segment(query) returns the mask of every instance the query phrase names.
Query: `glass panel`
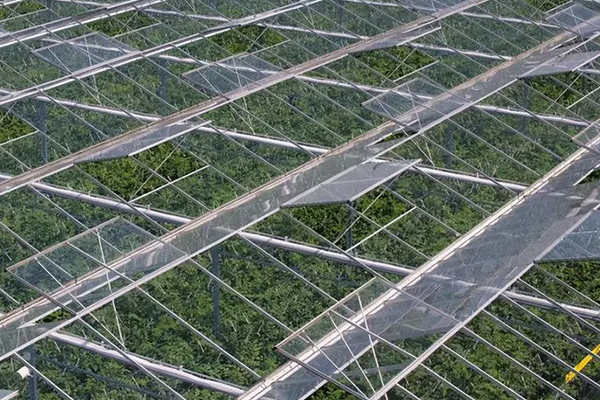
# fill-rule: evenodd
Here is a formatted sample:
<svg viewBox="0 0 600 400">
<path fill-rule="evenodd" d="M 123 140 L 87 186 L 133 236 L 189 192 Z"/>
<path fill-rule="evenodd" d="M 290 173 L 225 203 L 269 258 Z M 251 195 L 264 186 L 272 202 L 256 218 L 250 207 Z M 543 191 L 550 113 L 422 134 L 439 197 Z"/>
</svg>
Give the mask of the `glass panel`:
<svg viewBox="0 0 600 400">
<path fill-rule="evenodd" d="M 581 146 L 600 154 L 600 150 L 598 140 L 600 137 L 600 132 L 598 123 L 594 122 L 571 139 L 576 143 Z"/>
<path fill-rule="evenodd" d="M 445 89 L 423 78 L 415 78 L 401 85 L 396 88 L 371 99 L 363 103 L 363 106 L 370 110 L 387 118 L 394 119 L 416 108 L 426 102 L 443 93 Z"/>
<path fill-rule="evenodd" d="M 51 64 L 56 66 L 64 70 L 69 73 L 115 58 L 122 56 L 136 50 L 125 45 L 114 39 L 99 33 L 95 33 L 64 42 L 55 44 L 35 50 L 36 54 Z"/>
<path fill-rule="evenodd" d="M 579 225 L 572 231 L 565 236 L 554 248 L 540 259 L 544 261 L 595 259 L 600 258 L 600 211 L 592 211 L 590 215 Z"/>
<path fill-rule="evenodd" d="M 83 158 L 80 162 L 99 161 L 135 155 L 163 143 L 178 137 L 199 127 L 208 124 L 208 121 L 203 124 L 194 124 L 186 123 L 167 126 L 160 126 L 142 133 L 133 137 L 126 141 L 117 142 L 113 145 L 101 151 L 95 153 Z"/>
<path fill-rule="evenodd" d="M 576 3 L 566 7 L 562 7 L 550 15 L 545 19 L 549 22 L 554 23 L 583 37 L 587 38 L 600 29 L 600 19 L 598 18 L 599 14 L 580 4 Z"/>
<path fill-rule="evenodd" d="M 415 131 L 440 122 L 477 103 L 481 100 L 504 88 L 515 81 L 519 77 L 526 75 L 533 69 L 550 60 L 567 52 L 566 47 L 548 51 L 544 49 L 530 54 L 526 57 L 505 63 L 485 75 L 485 79 L 476 79 L 469 85 L 464 85 L 450 91 L 446 91 L 434 97 L 430 100 L 425 101 L 413 96 L 412 101 L 421 104 L 410 112 L 404 113 L 393 120 Z"/>
<path fill-rule="evenodd" d="M 58 321 L 54 323 L 49 323 L 18 328 L 4 329 L 0 330 L 0 353 L 3 354 L 14 350 L 22 346 L 59 324 Z"/>
<path fill-rule="evenodd" d="M 600 51 L 594 52 L 587 52 L 567 54 L 555 57 L 555 58 L 524 74 L 520 77 L 531 77 L 557 74 L 574 71 L 578 69 L 600 57 Z"/>
<path fill-rule="evenodd" d="M 153 237 L 135 225 L 125 220 L 118 218 L 109 221 L 80 234 L 67 241 L 54 246 L 34 256 L 20 262 L 8 268 L 12 274 L 43 292 L 50 293 L 58 289 L 68 282 L 72 281 L 97 268 L 101 267 L 101 263 L 108 264 L 130 251 L 150 241 Z"/>
<path fill-rule="evenodd" d="M 324 313 L 309 324 L 292 335 L 278 346 L 281 351 L 310 370 L 356 394 L 364 398 L 370 398 L 414 359 L 408 350 L 400 349 L 386 342 L 407 344 L 413 338 L 423 338 L 446 331 L 455 323 L 452 319 L 444 316 L 402 292 L 394 290 L 378 279 L 374 279 Z"/>
<path fill-rule="evenodd" d="M 400 0 L 399 3 L 404 7 L 409 9 L 413 9 L 421 13 L 426 14 L 432 14 L 441 10 L 452 6 L 457 4 L 462 1 L 456 0 Z"/>
<path fill-rule="evenodd" d="M 235 56 L 217 63 L 204 66 L 181 75 L 186 79 L 195 84 L 209 91 L 217 93 L 226 93 L 267 77 L 282 69 L 252 54 Z"/>
<path fill-rule="evenodd" d="M 355 200 L 374 188 L 404 172 L 412 166 L 418 163 L 418 161 L 390 162 L 368 162 L 357 166 L 353 168 L 341 175 L 321 184 L 297 197 L 283 204 L 283 207 L 292 207 L 322 204 L 330 204 L 347 202 Z"/>
<path fill-rule="evenodd" d="M 387 35 L 380 41 L 375 42 L 368 46 L 360 48 L 360 52 L 370 51 L 388 48 L 398 46 L 405 43 L 427 35 L 437 31 L 442 28 L 439 26 L 433 26 L 418 29 L 413 31 L 406 32 L 404 31 L 396 32 L 391 35 Z"/>
</svg>

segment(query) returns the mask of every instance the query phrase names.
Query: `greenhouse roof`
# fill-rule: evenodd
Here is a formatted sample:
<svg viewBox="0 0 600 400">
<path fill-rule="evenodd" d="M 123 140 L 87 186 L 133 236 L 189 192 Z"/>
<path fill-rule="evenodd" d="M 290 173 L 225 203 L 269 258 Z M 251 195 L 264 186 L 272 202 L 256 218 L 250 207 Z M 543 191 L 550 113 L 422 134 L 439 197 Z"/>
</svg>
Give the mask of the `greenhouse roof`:
<svg viewBox="0 0 600 400">
<path fill-rule="evenodd" d="M 4 0 L 0 11 L 0 394 L 33 398 L 286 399 L 473 399 L 596 399 L 600 392 L 600 263 L 600 192 L 598 188 L 600 99 L 600 4 L 586 0 L 105 0 Z"/>
</svg>

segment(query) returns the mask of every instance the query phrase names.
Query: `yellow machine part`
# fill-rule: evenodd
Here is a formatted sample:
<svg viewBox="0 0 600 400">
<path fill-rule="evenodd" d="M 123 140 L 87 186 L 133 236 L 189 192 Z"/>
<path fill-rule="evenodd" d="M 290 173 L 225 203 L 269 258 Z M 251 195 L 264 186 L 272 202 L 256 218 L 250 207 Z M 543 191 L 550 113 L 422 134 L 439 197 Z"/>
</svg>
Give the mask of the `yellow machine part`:
<svg viewBox="0 0 600 400">
<path fill-rule="evenodd" d="M 586 366 L 591 360 L 592 362 L 593 357 L 592 355 L 588 355 L 580 361 L 574 368 L 577 372 L 581 372 Z M 565 382 L 569 383 L 569 382 L 573 381 L 576 377 L 577 376 L 575 372 L 569 372 L 565 377 Z M 600 352 L 600 343 L 599 345 L 595 347 L 592 351 L 593 354 L 596 355 Z"/>
</svg>

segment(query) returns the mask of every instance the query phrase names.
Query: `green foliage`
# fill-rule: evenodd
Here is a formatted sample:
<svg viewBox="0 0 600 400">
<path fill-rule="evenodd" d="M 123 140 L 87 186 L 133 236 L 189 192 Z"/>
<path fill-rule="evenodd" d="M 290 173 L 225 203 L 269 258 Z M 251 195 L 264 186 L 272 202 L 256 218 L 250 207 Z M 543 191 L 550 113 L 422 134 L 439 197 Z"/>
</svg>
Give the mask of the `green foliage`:
<svg viewBox="0 0 600 400">
<path fill-rule="evenodd" d="M 589 183 L 598 181 L 599 179 L 600 181 L 600 170 L 594 170 L 583 179 L 580 183 L 581 184 Z"/>
<path fill-rule="evenodd" d="M 8 113 L 4 111 L 0 111 L 0 143 L 3 143 L 9 140 L 17 138 L 26 134 L 34 131 L 34 129 L 29 125 L 25 123 L 12 113 Z"/>
<path fill-rule="evenodd" d="M 356 58 L 367 65 L 391 80 L 395 80 L 415 70 L 425 66 L 433 62 L 433 58 L 419 51 L 403 46 L 398 46 L 385 50 L 380 50 L 367 52 L 358 54 Z"/>
<path fill-rule="evenodd" d="M 5 7 L 7 6 L 0 7 L 0 19 L 5 19 L 41 10 L 45 8 L 39 3 L 35 1 L 31 0 L 24 0 L 10 7 Z"/>
<path fill-rule="evenodd" d="M 155 20 L 144 13 L 139 11 L 130 11 L 132 12 L 123 13 L 112 17 L 108 19 L 103 19 L 99 21 L 92 22 L 87 25 L 92 31 L 101 32 L 108 36 L 114 36 L 145 27 L 154 23 L 155 23 Z"/>
<path fill-rule="evenodd" d="M 256 26 L 245 26 L 240 28 L 228 31 L 212 38 L 211 41 L 215 44 L 227 50 L 232 54 L 243 53 L 245 52 L 250 53 L 265 47 L 273 46 L 280 43 L 285 39 L 280 34 L 273 30 L 268 28 Z"/>
</svg>

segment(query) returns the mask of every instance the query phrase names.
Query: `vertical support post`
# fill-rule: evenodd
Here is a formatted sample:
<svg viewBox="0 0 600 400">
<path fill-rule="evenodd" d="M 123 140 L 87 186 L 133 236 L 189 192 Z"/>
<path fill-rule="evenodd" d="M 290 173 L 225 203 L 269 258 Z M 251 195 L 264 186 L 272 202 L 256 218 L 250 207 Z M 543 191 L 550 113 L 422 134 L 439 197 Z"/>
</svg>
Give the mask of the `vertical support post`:
<svg viewBox="0 0 600 400">
<path fill-rule="evenodd" d="M 47 136 L 47 128 L 46 124 L 47 116 L 47 107 L 45 102 L 38 102 L 37 113 L 37 127 L 40 132 L 40 143 L 41 159 L 43 164 L 46 164 L 48 161 Z"/>
<path fill-rule="evenodd" d="M 159 77 L 160 81 L 157 94 L 160 98 L 162 100 L 167 104 L 167 91 L 168 75 L 166 71 L 167 66 L 167 62 L 159 58 L 157 62 L 160 68 L 159 71 Z M 170 110 L 164 110 L 168 113 Z"/>
<path fill-rule="evenodd" d="M 214 278 L 211 287 L 213 306 L 213 333 L 216 338 L 220 338 L 220 283 L 216 280 Z M 210 250 L 211 266 L 211 273 L 216 277 L 220 279 L 221 275 L 221 254 L 220 247 L 216 246 Z"/>
<path fill-rule="evenodd" d="M 343 0 L 339 0 L 337 1 L 336 1 L 338 8 L 338 24 L 343 27 L 344 17 L 345 6 L 345 2 Z"/>
<path fill-rule="evenodd" d="M 29 394 L 30 400 L 38 400 L 37 379 L 37 374 L 33 369 L 28 381 L 29 387 Z M 35 368 L 36 366 L 36 355 L 37 357 L 35 345 L 31 345 L 27 350 L 29 355 L 28 360 L 31 365 Z"/>
<path fill-rule="evenodd" d="M 531 128 L 530 130 L 531 124 L 535 121 L 537 124 L 537 121 L 534 117 L 533 119 L 529 118 L 522 118 L 522 124 L 520 130 L 521 133 L 527 137 L 530 138 L 531 134 Z M 532 109 L 531 107 L 532 105 L 533 97 L 532 93 L 528 91 L 524 100 L 523 108 L 528 110 Z"/>
<path fill-rule="evenodd" d="M 349 202 L 349 213 L 346 232 L 347 240 L 347 247 L 348 249 L 352 247 L 353 246 L 353 242 L 352 227 L 355 217 L 355 212 L 354 208 L 355 204 L 354 202 Z M 352 255 L 356 252 L 352 251 Z"/>
<path fill-rule="evenodd" d="M 449 169 L 453 169 L 453 156 L 455 147 L 454 144 L 454 135 L 457 128 L 453 125 L 448 125 L 445 129 L 445 147 L 447 151 L 452 154 L 445 154 L 445 167 Z"/>
</svg>

